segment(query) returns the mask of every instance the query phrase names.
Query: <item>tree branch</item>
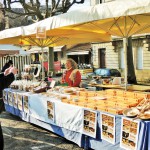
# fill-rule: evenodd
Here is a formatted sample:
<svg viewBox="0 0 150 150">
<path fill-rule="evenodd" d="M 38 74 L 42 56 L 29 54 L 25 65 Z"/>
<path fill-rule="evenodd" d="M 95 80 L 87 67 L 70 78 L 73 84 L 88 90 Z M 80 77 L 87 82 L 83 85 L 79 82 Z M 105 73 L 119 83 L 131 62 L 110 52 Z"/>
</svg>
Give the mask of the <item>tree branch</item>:
<svg viewBox="0 0 150 150">
<path fill-rule="evenodd" d="M 46 0 L 46 4 L 45 13 L 45 17 L 46 19 L 49 15 L 49 9 L 48 4 L 49 0 Z"/>
<path fill-rule="evenodd" d="M 43 20 L 41 19 L 47 18 L 51 16 L 52 16 L 62 13 L 66 13 L 71 7 L 73 5 L 76 3 L 77 4 L 83 4 L 85 0 L 55 0 L 51 0 L 51 8 L 50 10 L 48 3 L 49 5 L 49 0 L 45 0 L 45 11 L 42 10 L 42 9 L 41 5 L 40 0 L 36 0 L 36 3 L 34 3 L 34 0 L 29 0 L 28 4 L 26 1 L 27 0 L 3 0 L 4 7 L 5 11 L 21 16 L 26 15 L 33 16 L 37 16 L 38 20 Z M 17 12 L 10 6 L 15 3 L 18 3 L 22 5 L 24 12 Z M 43 12 L 44 12 L 44 16 L 43 17 Z"/>
</svg>

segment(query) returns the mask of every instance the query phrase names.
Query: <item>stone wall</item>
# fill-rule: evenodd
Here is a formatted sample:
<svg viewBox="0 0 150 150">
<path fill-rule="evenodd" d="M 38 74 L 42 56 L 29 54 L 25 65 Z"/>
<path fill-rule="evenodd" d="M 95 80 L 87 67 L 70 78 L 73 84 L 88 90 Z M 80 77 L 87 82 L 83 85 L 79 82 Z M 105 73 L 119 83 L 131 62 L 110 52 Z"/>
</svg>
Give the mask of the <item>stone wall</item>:
<svg viewBox="0 0 150 150">
<path fill-rule="evenodd" d="M 146 36 L 143 38 L 134 38 L 132 43 L 133 49 L 133 58 L 135 70 L 136 76 L 138 81 L 150 82 L 150 38 Z M 124 69 L 119 68 L 120 56 L 119 49 L 123 47 L 123 45 L 122 40 L 118 40 L 118 41 L 106 43 L 92 44 L 93 54 L 93 64 L 95 68 L 99 68 L 100 66 L 99 49 L 104 48 L 106 49 L 106 53 L 105 57 L 106 61 L 106 68 L 115 68 L 121 71 L 122 76 L 124 76 Z M 144 56 L 141 56 L 143 60 L 143 68 L 141 69 L 137 69 L 137 47 L 140 47 L 138 46 L 142 47 L 142 55 Z"/>
<path fill-rule="evenodd" d="M 99 49 L 105 48 L 106 50 L 106 67 L 108 68 L 112 68 L 113 65 L 113 68 L 117 68 L 117 69 L 119 68 L 118 61 L 118 54 L 115 50 L 115 48 L 112 44 L 112 42 L 108 42 L 110 43 L 102 43 L 96 44 L 92 44 L 93 54 L 93 64 L 94 68 L 99 68 L 100 66 Z"/>
</svg>

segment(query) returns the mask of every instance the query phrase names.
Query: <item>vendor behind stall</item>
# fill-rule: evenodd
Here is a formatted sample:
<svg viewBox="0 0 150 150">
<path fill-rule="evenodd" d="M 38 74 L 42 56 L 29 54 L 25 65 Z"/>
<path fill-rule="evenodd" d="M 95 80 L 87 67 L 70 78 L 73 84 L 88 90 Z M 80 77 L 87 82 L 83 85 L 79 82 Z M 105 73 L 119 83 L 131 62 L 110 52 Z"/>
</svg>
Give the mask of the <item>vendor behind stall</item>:
<svg viewBox="0 0 150 150">
<path fill-rule="evenodd" d="M 74 60 L 69 58 L 69 59 L 66 60 L 66 64 L 65 65 L 67 70 L 64 72 L 62 79 L 62 83 L 66 83 L 69 85 L 67 86 L 75 87 L 79 87 L 79 86 L 81 82 L 81 75 L 78 69 L 77 68 L 77 64 Z"/>
</svg>

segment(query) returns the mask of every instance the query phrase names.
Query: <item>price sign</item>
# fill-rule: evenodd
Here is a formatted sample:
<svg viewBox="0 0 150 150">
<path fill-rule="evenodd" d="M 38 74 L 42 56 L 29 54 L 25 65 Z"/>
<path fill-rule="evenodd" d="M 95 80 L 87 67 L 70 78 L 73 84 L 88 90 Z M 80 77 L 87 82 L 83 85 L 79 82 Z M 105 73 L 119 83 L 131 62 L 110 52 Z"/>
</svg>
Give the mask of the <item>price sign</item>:
<svg viewBox="0 0 150 150">
<path fill-rule="evenodd" d="M 36 39 L 37 38 L 45 39 L 46 37 L 46 27 L 37 27 Z"/>
</svg>

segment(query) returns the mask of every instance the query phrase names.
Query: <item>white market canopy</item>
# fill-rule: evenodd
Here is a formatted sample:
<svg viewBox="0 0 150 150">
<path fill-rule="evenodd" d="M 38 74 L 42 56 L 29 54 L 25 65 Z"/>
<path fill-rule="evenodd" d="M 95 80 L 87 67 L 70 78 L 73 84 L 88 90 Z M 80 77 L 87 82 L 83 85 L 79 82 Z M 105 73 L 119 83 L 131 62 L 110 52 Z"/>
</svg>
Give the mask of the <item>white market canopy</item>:
<svg viewBox="0 0 150 150">
<path fill-rule="evenodd" d="M 87 7 L 83 9 L 78 9 L 78 11 L 74 11 L 63 14 L 56 16 L 51 17 L 33 24 L 27 26 L 9 29 L 0 32 L 0 44 L 16 44 L 20 42 L 20 40 L 24 40 L 26 38 L 25 43 L 33 45 L 40 43 L 39 41 L 33 43 L 31 39 L 36 41 L 36 37 L 37 27 L 43 26 L 46 28 L 47 42 L 41 44 L 54 46 L 61 45 L 69 44 L 69 45 L 78 43 L 87 42 L 101 42 L 110 40 L 110 35 L 118 36 L 123 37 L 128 37 L 132 35 L 144 33 L 149 33 L 150 27 L 150 0 L 141 0 L 143 1 L 135 0 L 127 0 L 125 1 L 115 1 Z"/>
<path fill-rule="evenodd" d="M 127 38 L 133 35 L 146 33 L 150 33 L 150 0 L 129 0 L 123 1 L 115 1 L 101 4 L 84 8 L 78 9 L 78 11 L 74 11 L 48 18 L 28 26 L 18 28 L 10 29 L 0 32 L 0 44 L 11 43 L 15 43 L 13 44 L 19 43 L 20 39 L 27 45 L 37 45 L 41 47 L 52 46 L 68 45 L 80 43 L 91 42 L 99 42 L 110 41 L 111 35 L 118 36 L 124 38 L 124 44 L 123 42 L 124 47 L 125 59 L 125 81 L 127 81 L 127 60 L 126 56 L 127 46 L 127 41 L 126 43 Z M 37 27 L 41 27 L 45 26 L 47 38 L 45 40 L 37 39 L 36 37 Z"/>
</svg>

